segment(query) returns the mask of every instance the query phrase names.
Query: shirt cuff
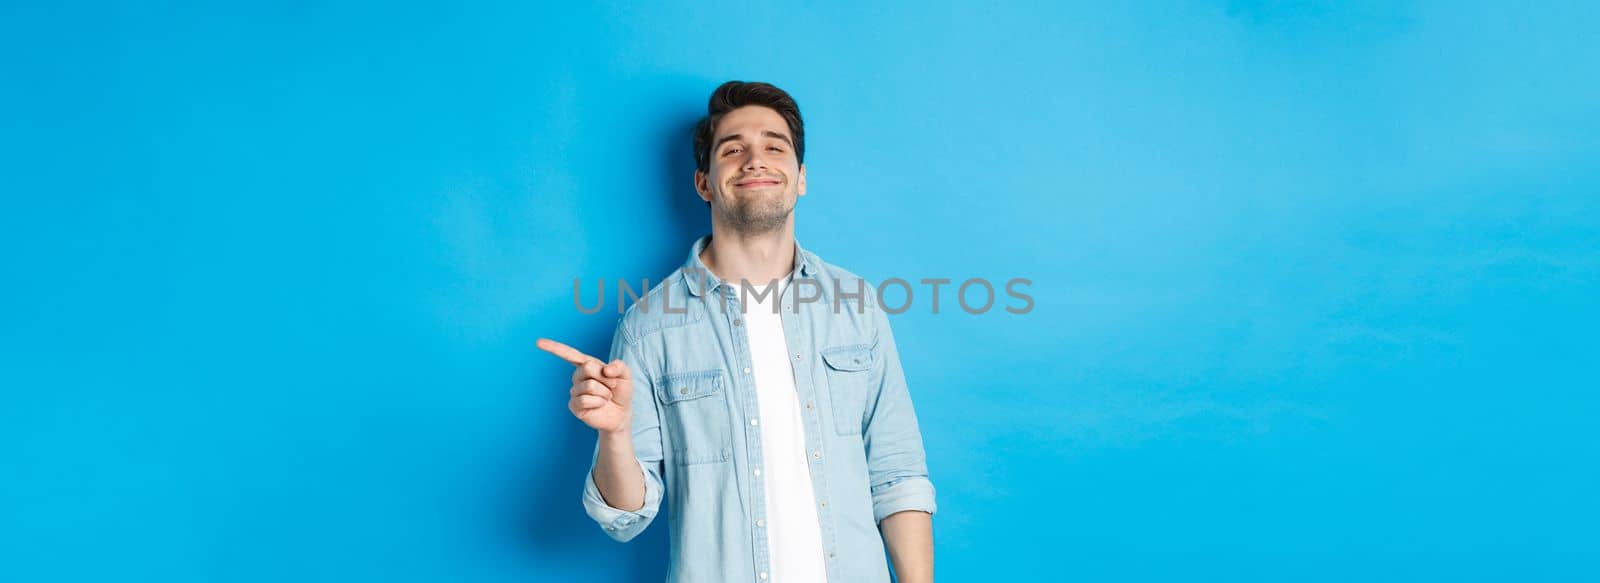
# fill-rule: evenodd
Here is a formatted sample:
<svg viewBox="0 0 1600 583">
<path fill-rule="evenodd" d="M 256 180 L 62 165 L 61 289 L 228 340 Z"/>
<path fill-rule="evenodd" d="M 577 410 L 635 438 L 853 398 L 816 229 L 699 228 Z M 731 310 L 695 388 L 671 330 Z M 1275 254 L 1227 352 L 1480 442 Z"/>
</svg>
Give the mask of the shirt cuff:
<svg viewBox="0 0 1600 583">
<path fill-rule="evenodd" d="M 638 462 L 645 479 L 645 496 L 644 505 L 637 511 L 629 511 L 616 508 L 607 504 L 602 497 L 594 481 L 592 468 L 586 475 L 583 493 L 583 504 L 590 517 L 598 523 L 610 537 L 620 542 L 626 542 L 639 534 L 652 520 L 658 511 L 662 493 L 660 488 L 654 486 L 649 478 L 649 474 L 642 462 Z"/>
<path fill-rule="evenodd" d="M 887 517 L 897 512 L 909 510 L 919 510 L 932 514 L 936 512 L 935 490 L 930 480 L 926 477 L 919 476 L 899 479 L 873 488 L 872 495 L 875 521 L 880 522 Z"/>
</svg>

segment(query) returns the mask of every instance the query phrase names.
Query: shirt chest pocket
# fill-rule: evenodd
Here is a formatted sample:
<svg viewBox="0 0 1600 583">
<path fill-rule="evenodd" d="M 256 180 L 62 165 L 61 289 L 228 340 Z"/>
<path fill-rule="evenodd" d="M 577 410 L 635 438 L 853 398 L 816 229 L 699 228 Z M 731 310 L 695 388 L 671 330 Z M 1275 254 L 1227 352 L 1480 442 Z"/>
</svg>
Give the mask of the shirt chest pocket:
<svg viewBox="0 0 1600 583">
<path fill-rule="evenodd" d="M 840 435 L 851 435 L 860 434 L 865 424 L 865 415 L 869 397 L 874 393 L 871 381 L 874 356 L 870 346 L 865 344 L 855 344 L 824 349 L 821 354 L 827 366 L 827 375 L 835 432 Z"/>
<path fill-rule="evenodd" d="M 668 444 L 678 465 L 685 465 L 724 462 L 731 459 L 731 433 L 725 395 L 723 370 L 718 369 L 667 375 L 658 380 L 656 393 L 668 437 Z"/>
</svg>

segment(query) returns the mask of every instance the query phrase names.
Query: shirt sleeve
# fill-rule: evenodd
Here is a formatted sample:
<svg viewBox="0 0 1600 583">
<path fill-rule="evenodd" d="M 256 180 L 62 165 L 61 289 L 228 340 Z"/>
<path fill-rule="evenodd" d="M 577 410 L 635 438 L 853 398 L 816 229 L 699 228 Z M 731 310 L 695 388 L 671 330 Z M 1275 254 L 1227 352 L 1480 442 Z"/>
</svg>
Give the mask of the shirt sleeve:
<svg viewBox="0 0 1600 583">
<path fill-rule="evenodd" d="M 653 378 L 636 345 L 621 322 L 615 331 L 609 359 L 613 360 L 621 358 L 633 373 L 633 393 L 631 399 L 631 432 L 637 461 L 645 478 L 645 504 L 636 511 L 623 510 L 608 505 L 601 496 L 593 478 L 593 472 L 598 460 L 599 444 L 597 440 L 589 471 L 585 475 L 583 491 L 583 505 L 588 515 L 599 524 L 606 534 L 619 542 L 627 542 L 642 532 L 653 520 L 658 513 L 664 490 L 660 425 L 657 411 Z"/>
<path fill-rule="evenodd" d="M 917 510 L 932 514 L 936 511 L 935 490 L 929 476 L 919 427 L 905 379 L 893 334 L 885 313 L 867 295 L 878 337 L 874 347 L 875 376 L 879 381 L 869 406 L 868 418 L 863 437 L 866 452 L 875 520 L 880 521 L 898 511 Z"/>
</svg>

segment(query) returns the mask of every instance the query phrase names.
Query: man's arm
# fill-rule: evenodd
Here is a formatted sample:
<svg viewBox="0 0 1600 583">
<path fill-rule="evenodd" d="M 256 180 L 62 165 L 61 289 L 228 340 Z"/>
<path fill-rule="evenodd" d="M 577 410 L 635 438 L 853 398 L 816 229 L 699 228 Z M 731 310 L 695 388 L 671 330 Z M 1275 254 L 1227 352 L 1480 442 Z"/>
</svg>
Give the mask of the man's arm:
<svg viewBox="0 0 1600 583">
<path fill-rule="evenodd" d="M 897 581 L 901 583 L 931 583 L 933 579 L 933 548 L 931 515 L 921 511 L 910 510 L 894 513 L 880 522 L 880 529 L 887 546 Z"/>
<path fill-rule="evenodd" d="M 590 471 L 584 477 L 583 504 L 587 512 L 614 541 L 627 542 L 644 530 L 657 515 L 664 490 L 659 424 L 650 372 L 623 324 L 619 322 L 610 351 L 612 362 L 607 364 L 558 342 L 541 339 L 539 347 L 575 365 L 569 410 L 586 424 L 599 431 Z"/>
<path fill-rule="evenodd" d="M 920 431 L 901 365 L 894 337 L 886 315 L 868 293 L 868 302 L 876 322 L 877 340 L 874 346 L 876 393 L 868 403 L 867 421 L 863 437 L 866 453 L 874 513 L 900 581 L 931 582 L 933 566 L 931 515 L 936 512 L 935 491 L 928 475 Z"/>
<path fill-rule="evenodd" d="M 596 486 L 602 499 L 611 507 L 630 512 L 637 512 L 644 506 L 646 495 L 646 484 L 643 473 L 636 459 L 630 427 L 628 432 L 599 432 L 598 451 L 592 474 Z"/>
<path fill-rule="evenodd" d="M 586 512 L 600 524 L 607 535 L 622 543 L 637 537 L 656 518 L 663 496 L 662 445 L 651 370 L 623 323 L 619 323 L 613 338 L 611 358 L 625 361 L 631 374 L 633 393 L 630 404 L 630 419 L 626 429 L 613 434 L 601 434 L 597 440 L 595 457 L 590 479 L 586 479 L 584 496 Z"/>
</svg>

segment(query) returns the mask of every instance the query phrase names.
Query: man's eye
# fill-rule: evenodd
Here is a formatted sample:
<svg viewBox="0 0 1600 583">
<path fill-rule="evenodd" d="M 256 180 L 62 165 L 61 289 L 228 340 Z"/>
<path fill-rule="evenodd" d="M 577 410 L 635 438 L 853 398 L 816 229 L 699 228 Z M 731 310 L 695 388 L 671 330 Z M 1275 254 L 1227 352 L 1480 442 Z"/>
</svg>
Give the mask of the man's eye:
<svg viewBox="0 0 1600 583">
<path fill-rule="evenodd" d="M 739 148 L 735 147 L 736 148 L 731 148 L 725 151 L 724 154 L 725 155 L 736 153 L 740 150 Z"/>
<path fill-rule="evenodd" d="M 767 148 L 771 151 L 777 152 L 781 152 L 784 150 L 783 149 L 779 147 L 774 146 Z"/>
</svg>

